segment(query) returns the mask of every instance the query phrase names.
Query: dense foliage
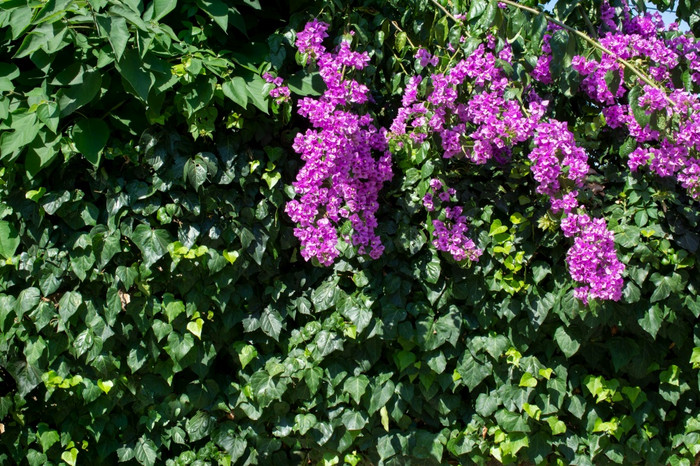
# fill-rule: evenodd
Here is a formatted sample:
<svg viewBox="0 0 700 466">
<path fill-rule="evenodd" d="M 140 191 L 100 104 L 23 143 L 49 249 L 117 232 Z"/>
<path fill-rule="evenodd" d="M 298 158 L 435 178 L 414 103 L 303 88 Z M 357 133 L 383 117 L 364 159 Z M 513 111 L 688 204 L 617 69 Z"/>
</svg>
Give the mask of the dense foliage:
<svg viewBox="0 0 700 466">
<path fill-rule="evenodd" d="M 0 463 L 276 464 L 417 464 L 511 462 L 563 464 L 664 463 L 690 465 L 700 450 L 700 281 L 696 261 L 700 238 L 696 176 L 700 47 L 692 35 L 666 28 L 643 14 L 644 5 L 560 0 L 550 18 L 531 10 L 537 2 L 452 1 L 264 1 L 259 1 L 9 0 L 0 6 Z M 680 0 L 676 13 L 698 34 L 700 23 L 691 0 Z M 460 79 L 449 71 L 470 58 Z"/>
</svg>

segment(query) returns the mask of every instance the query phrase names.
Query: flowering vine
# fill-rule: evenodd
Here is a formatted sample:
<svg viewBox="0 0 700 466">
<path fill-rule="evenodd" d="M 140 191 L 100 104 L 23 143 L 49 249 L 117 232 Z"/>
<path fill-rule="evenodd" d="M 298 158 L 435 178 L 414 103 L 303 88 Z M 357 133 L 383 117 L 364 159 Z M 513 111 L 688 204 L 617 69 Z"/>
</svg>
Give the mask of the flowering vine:
<svg viewBox="0 0 700 466">
<path fill-rule="evenodd" d="M 295 137 L 293 147 L 305 163 L 293 185 L 298 197 L 286 203 L 286 212 L 298 225 L 293 232 L 302 244 L 302 256 L 307 260 L 315 257 L 322 265 L 330 265 L 339 254 L 337 244 L 340 239 L 358 247 L 358 252 L 378 259 L 384 248 L 375 230 L 377 223 L 375 214 L 379 206 L 378 197 L 382 185 L 392 177 L 391 159 L 383 129 L 376 126 L 372 116 L 359 110 L 359 106 L 369 100 L 369 88 L 349 77 L 352 70 L 361 71 L 369 61 L 369 54 L 352 51 L 349 40 L 343 40 L 334 52 L 328 52 L 322 44 L 329 24 L 313 20 L 298 34 L 296 44 L 300 53 L 306 56 L 307 63 L 316 63 L 327 88 L 319 98 L 306 97 L 299 102 L 298 113 L 309 120 L 311 128 Z M 339 238 L 338 230 L 341 223 L 349 220 L 352 226 L 352 233 L 349 238 Z"/>
<path fill-rule="evenodd" d="M 516 65 L 510 44 L 489 36 L 461 59 L 457 59 L 460 44 L 449 43 L 435 51 L 417 46 L 415 68 L 418 72 L 406 79 L 400 105 L 388 130 L 377 126 L 371 114 L 359 110 L 372 102 L 367 87 L 351 77 L 368 66 L 369 54 L 352 51 L 350 34 L 330 53 L 323 44 L 328 24 L 313 20 L 298 34 L 296 44 L 305 64 L 316 64 L 327 88 L 319 98 L 302 98 L 298 113 L 308 119 L 312 128 L 297 135 L 293 146 L 305 163 L 293 185 L 298 196 L 287 204 L 286 211 L 297 225 L 295 235 L 300 239 L 304 259 L 316 258 L 321 264 L 330 265 L 338 255 L 337 241 L 346 241 L 376 259 L 384 249 L 376 233 L 379 190 L 392 177 L 390 145 L 394 151 L 413 150 L 426 144 L 445 159 L 455 159 L 476 165 L 510 163 L 514 156 L 525 155 L 539 194 L 547 198 L 552 214 L 559 216 L 562 233 L 573 242 L 565 258 L 570 274 L 578 284 L 574 295 L 586 304 L 591 299 L 620 300 L 625 266 L 616 255 L 613 235 L 604 219 L 591 217 L 581 200 L 590 168 L 587 151 L 578 143 L 567 122 L 555 119 L 547 101 L 536 89 L 553 84 L 551 39 L 563 28 L 595 46 L 600 56 L 573 56 L 571 67 L 581 75 L 580 89 L 599 107 L 609 130 L 624 130 L 635 146 L 627 154 L 631 171 L 646 167 L 658 176 L 674 176 L 693 198 L 700 198 L 700 100 L 693 92 L 673 86 L 672 71 L 685 59 L 694 82 L 700 82 L 699 50 L 694 40 L 676 36 L 664 39 L 661 19 L 652 15 L 632 17 L 624 7 L 620 24 L 613 8 L 605 2 L 601 10 L 602 24 L 597 41 L 551 18 L 543 39 L 542 54 L 529 70 L 533 85 L 522 86 L 509 71 Z M 483 252 L 468 235 L 467 221 L 454 189 L 435 177 L 422 199 L 434 247 L 451 255 L 457 261 L 477 261 Z M 279 100 L 288 96 L 275 78 L 267 79 L 276 86 L 271 95 Z M 352 234 L 340 238 L 338 231 L 342 222 L 351 222 Z M 498 5 L 538 12 L 531 8 L 506 0 Z M 460 26 L 466 16 L 448 16 Z M 641 71 L 639 63 L 648 63 L 648 71 Z"/>
</svg>

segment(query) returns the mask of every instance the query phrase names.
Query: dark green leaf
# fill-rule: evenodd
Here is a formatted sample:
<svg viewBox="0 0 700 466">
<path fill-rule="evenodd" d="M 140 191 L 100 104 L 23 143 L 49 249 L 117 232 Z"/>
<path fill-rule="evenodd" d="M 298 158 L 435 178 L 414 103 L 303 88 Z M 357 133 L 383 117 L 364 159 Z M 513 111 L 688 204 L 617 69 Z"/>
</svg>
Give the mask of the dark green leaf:
<svg viewBox="0 0 700 466">
<path fill-rule="evenodd" d="M 100 89 L 102 80 L 101 75 L 97 70 L 89 70 L 84 73 L 82 82 L 71 86 L 67 88 L 58 90 L 56 95 L 61 118 L 69 115 L 79 108 L 92 101 Z"/>
<path fill-rule="evenodd" d="M 204 411 L 199 411 L 192 417 L 187 420 L 185 428 L 191 442 L 195 442 L 207 436 L 213 428 L 215 424 L 215 419 L 210 415 Z"/>
<path fill-rule="evenodd" d="M 243 78 L 239 76 L 234 76 L 232 79 L 227 81 L 222 84 L 222 90 L 224 95 L 239 105 L 244 109 L 247 107 L 248 99 L 247 85 Z"/>
<path fill-rule="evenodd" d="M 141 437 L 137 443 L 134 449 L 134 457 L 140 464 L 148 466 L 154 466 L 157 458 L 157 449 L 155 443 L 150 439 L 144 438 L 146 437 Z"/>
<path fill-rule="evenodd" d="M 78 121 L 73 128 L 72 136 L 77 148 L 85 157 L 89 161 L 95 165 L 99 165 L 100 153 L 105 146 L 109 137 L 109 130 L 107 126 L 102 120 L 94 119 L 84 119 Z"/>
<path fill-rule="evenodd" d="M 369 414 L 372 415 L 382 407 L 386 405 L 393 395 L 395 386 L 393 382 L 389 380 L 386 383 L 375 386 L 372 390 L 371 398 L 370 398 L 368 410 Z"/>
<path fill-rule="evenodd" d="M 167 246 L 172 242 L 170 236 L 166 230 L 158 229 L 151 229 L 148 225 L 140 224 L 134 230 L 130 238 L 142 252 L 144 259 L 144 265 L 150 266 L 163 256 L 167 251 Z"/>
<path fill-rule="evenodd" d="M 655 305 L 650 306 L 648 310 L 643 313 L 642 317 L 638 321 L 639 325 L 648 333 L 654 338 L 655 338 L 663 322 L 663 312 L 658 304 L 653 304 Z"/>
<path fill-rule="evenodd" d="M 176 8 L 177 4 L 177 0 L 154 0 L 154 15 L 153 20 L 158 21 L 170 12 Z"/>
<path fill-rule="evenodd" d="M 80 293 L 76 292 L 65 292 L 59 302 L 59 314 L 63 322 L 66 324 L 69 320 L 78 310 L 83 301 Z"/>
<path fill-rule="evenodd" d="M 107 37 L 115 53 L 116 61 L 121 60 L 123 54 L 126 48 L 129 37 L 129 33 L 125 19 L 120 16 L 114 16 L 100 15 L 96 17 L 97 24 L 101 27 L 103 37 Z"/>
<path fill-rule="evenodd" d="M 278 311 L 271 309 L 268 306 L 263 312 L 260 319 L 260 327 L 264 333 L 278 341 L 282 328 L 282 318 Z"/>
<path fill-rule="evenodd" d="M 349 394 L 355 402 L 356 404 L 360 404 L 361 397 L 363 396 L 369 384 L 369 379 L 364 375 L 360 375 L 347 378 L 345 382 L 343 387 L 343 391 Z"/>
<path fill-rule="evenodd" d="M 469 389 L 471 391 L 483 381 L 492 371 L 492 364 L 488 361 L 481 363 L 475 359 L 472 355 L 467 353 L 464 357 L 462 363 L 457 367 L 457 371 L 461 378 Z"/>
<path fill-rule="evenodd" d="M 11 258 L 15 253 L 20 243 L 17 230 L 13 224 L 3 220 L 0 220 L 0 255 L 7 259 Z"/>
<path fill-rule="evenodd" d="M 146 103 L 150 90 L 154 83 L 154 76 L 145 68 L 141 59 L 136 50 L 126 50 L 121 60 L 119 60 L 117 68 L 119 72 L 124 79 L 134 91 L 136 96 Z"/>
<path fill-rule="evenodd" d="M 574 337 L 569 334 L 564 326 L 559 326 L 554 333 L 554 338 L 560 348 L 566 357 L 569 358 L 575 354 L 579 349 L 581 345 L 579 341 Z"/>
<path fill-rule="evenodd" d="M 225 33 L 227 32 L 228 20 L 228 8 L 225 3 L 220 0 L 196 0 L 199 7 L 204 10 Z"/>
<path fill-rule="evenodd" d="M 366 414 L 362 413 L 362 412 L 346 410 L 343 414 L 341 421 L 345 428 L 350 431 L 361 430 L 367 424 L 368 420 Z"/>
<path fill-rule="evenodd" d="M 289 78 L 286 82 L 286 84 L 292 92 L 300 96 L 317 96 L 322 94 L 325 89 L 325 85 L 319 73 L 308 74 L 302 73 L 297 73 Z"/>
</svg>

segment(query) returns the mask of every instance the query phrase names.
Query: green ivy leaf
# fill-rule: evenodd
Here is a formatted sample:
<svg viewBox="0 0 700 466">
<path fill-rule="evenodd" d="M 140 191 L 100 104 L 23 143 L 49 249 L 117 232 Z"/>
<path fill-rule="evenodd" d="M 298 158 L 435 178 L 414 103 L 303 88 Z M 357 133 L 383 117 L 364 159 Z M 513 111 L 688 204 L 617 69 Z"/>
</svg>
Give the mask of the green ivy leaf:
<svg viewBox="0 0 700 466">
<path fill-rule="evenodd" d="M 507 432 L 530 432 L 531 429 L 526 419 L 520 414 L 512 412 L 506 409 L 502 409 L 496 412 L 495 417 L 499 427 Z"/>
<path fill-rule="evenodd" d="M 140 369 L 144 364 L 147 361 L 148 355 L 146 351 L 143 347 L 139 346 L 130 350 L 127 356 L 127 364 L 133 374 Z"/>
<path fill-rule="evenodd" d="M 416 356 L 413 352 L 407 351 L 400 351 L 394 354 L 394 360 L 400 372 L 407 368 L 417 360 Z"/>
<path fill-rule="evenodd" d="M 657 273 L 652 274 L 650 278 L 656 287 L 649 301 L 653 303 L 666 299 L 673 292 L 678 292 L 682 291 L 684 283 L 680 273 L 675 272 L 668 276 L 662 276 L 661 274 Z"/>
<path fill-rule="evenodd" d="M 260 327 L 264 333 L 278 341 L 282 328 L 282 317 L 279 312 L 268 307 L 262 313 L 260 320 Z"/>
<path fill-rule="evenodd" d="M 185 429 L 191 442 L 195 442 L 204 438 L 208 435 L 214 427 L 215 423 L 215 419 L 211 415 L 204 411 L 199 411 L 191 418 L 187 419 L 185 426 Z"/>
<path fill-rule="evenodd" d="M 695 347 L 692 352 L 690 360 L 690 362 L 693 366 L 694 369 L 700 369 L 700 347 Z"/>
<path fill-rule="evenodd" d="M 67 323 L 69 320 L 78 310 L 83 301 L 80 292 L 65 292 L 59 302 L 59 315 L 63 323 Z"/>
<path fill-rule="evenodd" d="M 661 372 L 659 376 L 659 380 L 663 383 L 667 383 L 672 385 L 679 386 L 680 385 L 679 376 L 679 367 L 675 365 L 670 365 L 668 369 Z"/>
<path fill-rule="evenodd" d="M 174 362 L 178 363 L 183 360 L 194 346 L 193 336 L 189 333 L 180 336 L 177 332 L 170 331 L 167 340 L 168 343 L 165 348 L 167 352 L 173 360 Z"/>
<path fill-rule="evenodd" d="M 185 304 L 180 300 L 175 299 L 173 294 L 169 293 L 165 293 L 163 296 L 162 306 L 170 324 L 181 314 L 185 312 Z"/>
<path fill-rule="evenodd" d="M 549 416 L 546 420 L 549 425 L 553 435 L 560 435 L 566 433 L 567 429 L 566 425 L 563 421 L 559 420 L 557 416 Z"/>
<path fill-rule="evenodd" d="M 363 375 L 353 376 L 347 378 L 343 386 L 343 391 L 351 396 L 355 403 L 359 405 L 362 397 L 366 391 L 369 384 L 369 380 L 367 376 Z"/>
<path fill-rule="evenodd" d="M 195 320 L 191 321 L 187 323 L 186 329 L 199 339 L 201 340 L 201 334 L 203 327 L 204 322 L 202 318 L 198 318 Z"/>
<path fill-rule="evenodd" d="M 57 431 L 50 428 L 48 424 L 44 423 L 39 423 L 37 426 L 37 434 L 43 451 L 46 452 L 48 451 L 50 447 L 60 440 L 60 437 Z"/>
<path fill-rule="evenodd" d="M 343 349 L 343 340 L 334 332 L 330 332 L 326 330 L 323 330 L 317 334 L 314 340 L 315 347 L 312 354 L 319 360 L 322 359 L 332 352 Z"/>
<path fill-rule="evenodd" d="M 334 304 L 336 295 L 337 285 L 337 281 L 326 281 L 313 291 L 312 290 L 311 300 L 319 313 L 329 308 Z"/>
<path fill-rule="evenodd" d="M 371 397 L 369 403 L 368 412 L 371 416 L 380 408 L 386 405 L 391 398 L 394 393 L 395 384 L 390 380 L 385 383 L 375 386 L 372 391 Z"/>
<path fill-rule="evenodd" d="M 316 394 L 320 386 L 321 381 L 323 374 L 323 370 L 319 367 L 315 367 L 309 368 L 304 371 L 304 380 L 311 394 L 314 395 Z"/>
<path fill-rule="evenodd" d="M 533 375 L 528 372 L 525 372 L 521 377 L 519 384 L 520 387 L 536 387 L 537 385 L 537 380 Z"/>
<path fill-rule="evenodd" d="M 523 410 L 532 418 L 536 420 L 539 420 L 541 415 L 541 410 L 538 406 L 534 405 L 530 405 L 529 403 L 524 403 L 523 406 Z"/>
<path fill-rule="evenodd" d="M 663 323 L 663 311 L 659 305 L 660 304 L 653 304 L 647 311 L 643 312 L 643 316 L 637 320 L 637 321 L 642 328 L 654 338 L 655 338 Z"/>
<path fill-rule="evenodd" d="M 144 259 L 144 266 L 149 267 L 159 259 L 167 252 L 167 246 L 172 242 L 169 234 L 166 230 L 158 229 L 151 229 L 148 225 L 140 224 L 134 230 L 130 237 L 131 239 L 142 252 Z"/>
<path fill-rule="evenodd" d="M 317 424 L 317 417 L 313 414 L 297 414 L 295 417 L 294 429 L 299 432 L 300 435 L 304 435 L 312 428 Z"/>
<path fill-rule="evenodd" d="M 483 363 L 478 362 L 471 354 L 466 353 L 461 364 L 457 367 L 456 371 L 469 389 L 471 392 L 478 385 L 488 376 L 492 373 L 492 364 L 487 361 Z"/>
<path fill-rule="evenodd" d="M 261 408 L 268 406 L 272 401 L 280 399 L 284 393 L 285 387 L 281 384 L 278 385 L 270 375 L 270 374 L 265 371 L 258 371 L 250 377 L 250 387 L 252 388 L 254 396 L 258 399 Z"/>
<path fill-rule="evenodd" d="M 80 281 L 84 281 L 87 277 L 88 272 L 90 271 L 95 263 L 96 258 L 92 251 L 74 251 L 76 250 L 70 252 L 70 262 L 71 268 Z"/>
<path fill-rule="evenodd" d="M 345 428 L 349 431 L 354 431 L 361 430 L 367 424 L 368 420 L 364 413 L 352 410 L 346 410 L 341 417 L 341 421 Z"/>
<path fill-rule="evenodd" d="M 100 379 L 100 380 L 97 381 L 97 385 L 99 389 L 106 394 L 108 394 L 113 387 L 114 386 L 114 382 L 110 380 L 104 381 Z"/>
<path fill-rule="evenodd" d="M 194 159 L 190 159 L 185 163 L 184 170 L 184 179 L 190 182 L 195 189 L 196 190 L 200 190 L 199 189 L 207 179 L 207 169 L 205 165 L 199 162 Z"/>
<path fill-rule="evenodd" d="M 136 444 L 134 451 L 134 458 L 141 464 L 147 466 L 154 466 L 157 458 L 157 449 L 155 444 L 152 439 L 148 439 L 143 435 Z"/>
<path fill-rule="evenodd" d="M 560 348 L 566 357 L 569 358 L 575 354 L 579 349 L 582 344 L 569 334 L 564 326 L 560 326 L 555 330 L 554 334 L 554 338 Z"/>
<path fill-rule="evenodd" d="M 482 416 L 487 417 L 494 413 L 501 403 L 500 398 L 496 395 L 484 393 L 480 393 L 476 400 L 475 407 L 476 412 Z"/>
<path fill-rule="evenodd" d="M 427 282 L 433 284 L 437 284 L 439 280 L 441 272 L 441 265 L 438 257 L 434 255 L 430 262 L 425 265 L 424 275 Z"/>
<path fill-rule="evenodd" d="M 75 466 L 77 462 L 78 450 L 74 448 L 69 449 L 71 450 L 65 451 L 61 454 L 61 458 L 64 462 L 70 466 Z"/>
<path fill-rule="evenodd" d="M 389 432 L 390 428 L 389 420 L 388 411 L 384 405 L 380 410 L 380 421 L 382 426 L 386 432 Z"/>
<path fill-rule="evenodd" d="M 234 345 L 234 350 L 237 352 L 239 360 L 243 369 L 258 356 L 258 353 L 254 346 L 250 344 L 246 344 L 242 342 L 236 342 Z"/>
</svg>

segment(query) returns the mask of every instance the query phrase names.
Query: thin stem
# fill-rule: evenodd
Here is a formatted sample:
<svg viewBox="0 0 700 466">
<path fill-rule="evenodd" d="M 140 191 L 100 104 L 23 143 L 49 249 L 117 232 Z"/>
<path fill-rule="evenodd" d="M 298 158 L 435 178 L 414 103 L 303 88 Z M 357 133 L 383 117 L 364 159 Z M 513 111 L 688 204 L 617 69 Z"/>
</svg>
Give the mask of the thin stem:
<svg viewBox="0 0 700 466">
<path fill-rule="evenodd" d="M 406 32 L 402 30 L 396 21 L 392 21 L 391 25 L 392 24 L 399 32 L 402 32 L 407 35 L 406 36 L 407 40 L 409 44 L 412 48 L 415 48 L 415 46 Z"/>
<path fill-rule="evenodd" d="M 123 100 L 119 102 L 102 115 L 103 116 L 99 118 L 102 120 L 103 120 L 121 106 L 127 101 Z"/>
<path fill-rule="evenodd" d="M 410 74 L 408 72 L 402 63 L 402 61 L 400 57 L 398 57 L 394 52 L 393 56 L 397 59 L 397 62 L 407 76 L 408 75 Z"/>
<path fill-rule="evenodd" d="M 534 8 L 523 5 L 511 0 L 499 0 L 500 2 L 529 12 L 537 15 L 542 14 L 547 21 L 557 25 L 566 30 L 578 36 L 596 48 L 609 55 L 614 58 L 619 63 L 630 70 L 640 78 L 645 83 L 654 88 L 663 92 L 666 99 L 672 106 L 676 104 L 666 95 L 665 90 L 660 87 L 650 78 L 644 73 L 628 61 L 617 56 L 610 50 L 584 33 L 577 30 L 550 16 L 545 14 Z"/>
<path fill-rule="evenodd" d="M 580 3 L 578 7 L 580 10 L 592 37 L 597 40 L 598 38 L 597 33 L 589 17 L 584 8 Z"/>
<path fill-rule="evenodd" d="M 461 23 L 461 21 L 459 20 L 453 15 L 436 0 L 431 0 L 434 4 L 440 8 L 447 16 L 457 23 Z"/>
</svg>

